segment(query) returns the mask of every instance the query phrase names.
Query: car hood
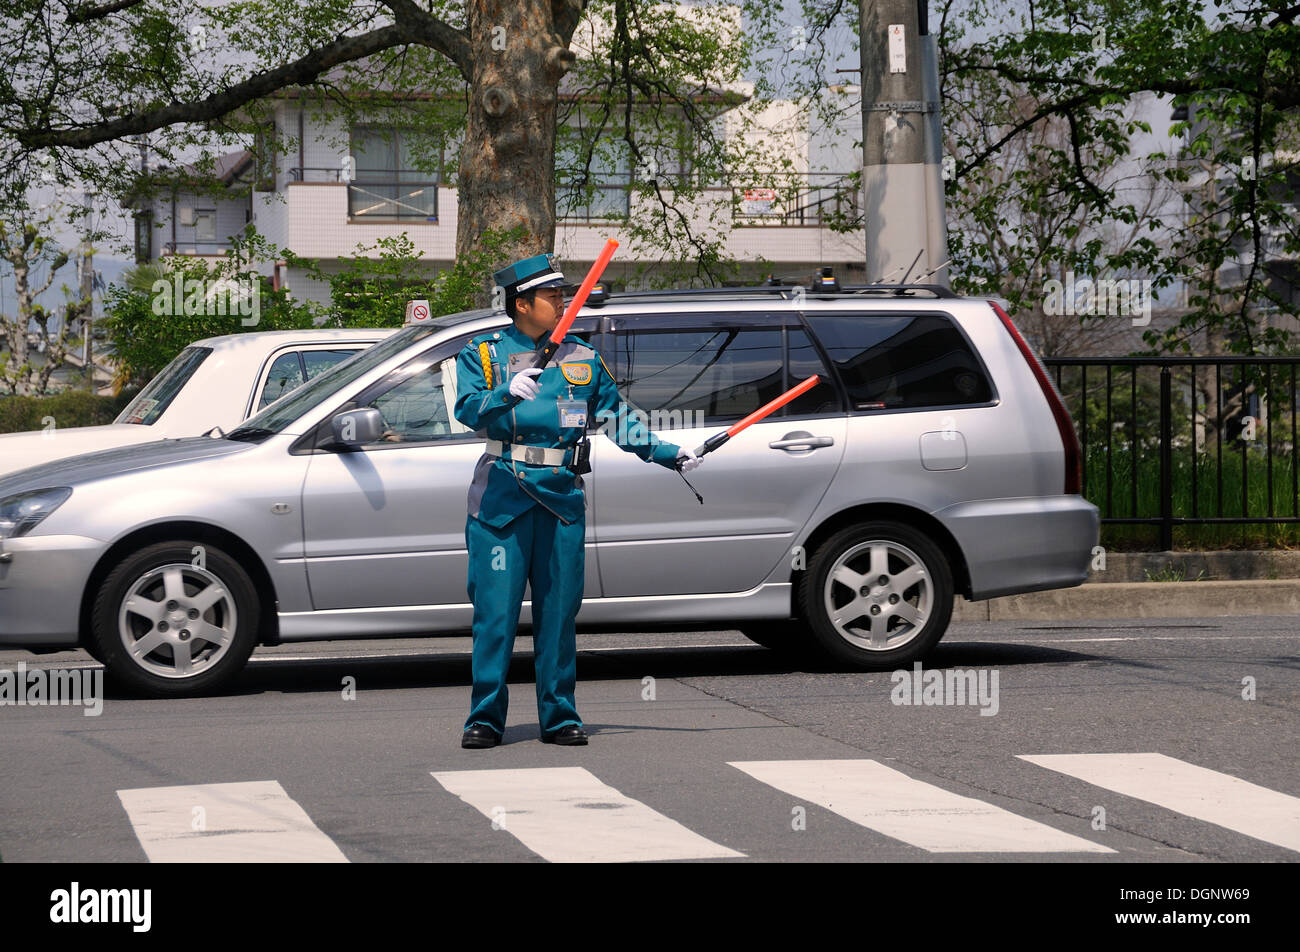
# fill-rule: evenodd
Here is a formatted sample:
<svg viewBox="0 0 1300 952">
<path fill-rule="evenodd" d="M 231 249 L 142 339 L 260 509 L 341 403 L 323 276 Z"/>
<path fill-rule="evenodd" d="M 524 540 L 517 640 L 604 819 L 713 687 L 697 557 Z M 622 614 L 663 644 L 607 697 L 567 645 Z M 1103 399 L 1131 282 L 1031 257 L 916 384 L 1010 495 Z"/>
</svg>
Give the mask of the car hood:
<svg viewBox="0 0 1300 952">
<path fill-rule="evenodd" d="M 103 450 L 45 463 L 0 476 L 0 498 L 16 492 L 55 486 L 72 486 L 140 470 L 244 452 L 253 448 L 253 444 L 201 436 L 178 439 L 157 440 L 141 444 Z"/>
<path fill-rule="evenodd" d="M 153 427 L 135 424 L 109 424 L 105 425 L 0 434 L 0 476 L 56 460 L 106 449 L 137 444 L 162 439 L 164 435 Z"/>
</svg>

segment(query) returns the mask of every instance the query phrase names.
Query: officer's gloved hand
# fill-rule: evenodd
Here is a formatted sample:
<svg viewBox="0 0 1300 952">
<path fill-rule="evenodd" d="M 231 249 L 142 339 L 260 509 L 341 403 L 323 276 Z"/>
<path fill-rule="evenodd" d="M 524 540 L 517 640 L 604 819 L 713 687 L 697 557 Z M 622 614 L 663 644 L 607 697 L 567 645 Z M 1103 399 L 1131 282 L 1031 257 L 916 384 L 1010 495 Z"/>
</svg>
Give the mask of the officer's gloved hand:
<svg viewBox="0 0 1300 952">
<path fill-rule="evenodd" d="M 690 472 L 696 468 L 701 464 L 702 460 L 698 457 L 690 450 L 684 447 L 680 447 L 677 459 L 677 464 L 679 469 L 684 473 Z"/>
<path fill-rule="evenodd" d="M 534 378 L 542 373 L 542 368 L 530 368 L 513 375 L 509 385 L 509 391 L 513 396 L 525 400 L 530 400 L 536 397 L 540 390 L 540 386 Z"/>
</svg>

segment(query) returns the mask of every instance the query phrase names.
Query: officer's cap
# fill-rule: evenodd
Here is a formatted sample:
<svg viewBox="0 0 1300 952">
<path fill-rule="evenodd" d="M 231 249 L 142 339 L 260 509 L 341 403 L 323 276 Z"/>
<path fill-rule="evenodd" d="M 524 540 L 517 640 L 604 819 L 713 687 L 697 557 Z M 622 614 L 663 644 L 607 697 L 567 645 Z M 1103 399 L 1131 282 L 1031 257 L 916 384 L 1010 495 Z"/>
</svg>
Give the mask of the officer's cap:
<svg viewBox="0 0 1300 952">
<path fill-rule="evenodd" d="M 519 261 L 494 273 L 495 283 L 511 295 L 517 295 L 537 288 L 561 286 L 566 282 L 553 254 L 540 254 Z"/>
</svg>

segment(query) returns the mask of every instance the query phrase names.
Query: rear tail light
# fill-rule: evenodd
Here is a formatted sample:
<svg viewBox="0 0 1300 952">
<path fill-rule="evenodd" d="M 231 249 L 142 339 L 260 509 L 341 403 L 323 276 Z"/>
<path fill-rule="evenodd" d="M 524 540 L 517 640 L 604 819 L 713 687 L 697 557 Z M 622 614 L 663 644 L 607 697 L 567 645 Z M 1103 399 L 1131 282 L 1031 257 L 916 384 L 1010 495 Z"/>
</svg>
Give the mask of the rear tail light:
<svg viewBox="0 0 1300 952">
<path fill-rule="evenodd" d="M 1080 443 L 1072 420 L 1056 388 L 1044 367 L 1009 317 L 996 302 L 989 301 L 990 305 L 998 316 L 1032 371 L 1052 411 L 1063 446 L 1065 466 L 1064 494 L 1077 494 L 1081 493 L 1082 469 L 1082 453 Z"/>
</svg>

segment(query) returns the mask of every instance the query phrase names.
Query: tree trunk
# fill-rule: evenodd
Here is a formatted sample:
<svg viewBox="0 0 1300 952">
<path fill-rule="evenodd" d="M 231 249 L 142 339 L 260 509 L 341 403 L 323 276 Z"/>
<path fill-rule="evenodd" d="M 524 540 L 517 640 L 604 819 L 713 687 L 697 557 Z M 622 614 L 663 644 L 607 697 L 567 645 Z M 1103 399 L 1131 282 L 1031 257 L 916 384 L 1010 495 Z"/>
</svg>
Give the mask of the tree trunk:
<svg viewBox="0 0 1300 952">
<path fill-rule="evenodd" d="M 32 311 L 32 294 L 29 282 L 29 268 L 24 256 L 15 254 L 10 260 L 13 270 L 17 303 L 15 325 L 16 333 L 10 338 L 13 345 L 11 360 L 14 367 L 18 369 L 20 380 L 23 375 L 22 368 L 27 364 L 29 357 L 27 330 Z"/>
<path fill-rule="evenodd" d="M 464 255 L 480 247 L 488 231 L 508 231 L 523 225 L 524 237 L 507 245 L 499 267 L 524 257 L 554 250 L 555 234 L 554 158 L 559 81 L 575 59 L 555 27 L 550 0 L 490 0 L 468 4 L 468 32 L 472 53 L 471 96 L 459 171 L 457 255 Z"/>
</svg>

